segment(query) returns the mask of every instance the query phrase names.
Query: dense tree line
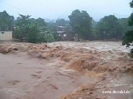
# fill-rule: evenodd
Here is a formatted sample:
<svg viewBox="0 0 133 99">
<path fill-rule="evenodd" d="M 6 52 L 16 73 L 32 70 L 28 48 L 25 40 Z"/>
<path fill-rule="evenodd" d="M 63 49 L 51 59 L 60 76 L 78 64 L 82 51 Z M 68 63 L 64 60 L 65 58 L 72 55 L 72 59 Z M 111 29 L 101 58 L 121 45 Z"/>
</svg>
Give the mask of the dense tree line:
<svg viewBox="0 0 133 99">
<path fill-rule="evenodd" d="M 106 16 L 102 18 L 101 18 L 99 22 L 95 22 L 92 18 L 93 17 L 90 17 L 88 13 L 85 11 L 74 10 L 69 17 L 70 21 L 70 25 L 72 26 L 72 29 L 75 34 L 78 34 L 78 36 L 80 39 L 91 40 L 121 40 L 122 38 L 122 34 L 123 36 L 124 32 L 131 28 L 131 27 L 128 26 L 127 22 L 128 18 L 123 18 L 119 19 L 113 15 Z"/>
<path fill-rule="evenodd" d="M 77 36 L 78 40 L 80 39 L 89 40 L 112 40 L 116 39 L 121 40 L 123 34 L 127 31 L 131 29 L 133 27 L 128 26 L 128 19 L 130 18 L 123 18 L 119 19 L 113 15 L 106 16 L 100 19 L 101 20 L 97 22 L 85 11 L 81 11 L 77 9 L 77 10 L 72 11 L 72 13 L 68 16 L 69 20 L 61 19 L 57 19 L 54 23 L 54 21 L 49 22 L 45 22 L 45 20 L 41 18 L 39 18 L 35 19 L 28 15 L 21 15 L 16 19 L 14 19 L 14 17 L 8 14 L 6 11 L 0 12 L 0 31 L 4 31 L 13 30 L 13 37 L 14 39 L 18 39 L 21 41 L 25 40 L 29 42 L 49 42 L 54 41 L 61 40 L 61 39 L 57 33 L 57 26 L 63 26 L 70 32 Z M 130 21 L 130 24 L 132 24 L 132 21 Z M 129 17 L 132 18 L 132 15 Z"/>
</svg>

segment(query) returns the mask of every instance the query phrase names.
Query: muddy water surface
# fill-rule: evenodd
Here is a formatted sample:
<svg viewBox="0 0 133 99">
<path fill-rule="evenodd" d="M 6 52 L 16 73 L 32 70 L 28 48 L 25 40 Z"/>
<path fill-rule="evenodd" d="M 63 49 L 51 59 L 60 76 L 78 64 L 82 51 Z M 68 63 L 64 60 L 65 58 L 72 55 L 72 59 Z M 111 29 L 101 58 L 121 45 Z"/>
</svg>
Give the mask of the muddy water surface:
<svg viewBox="0 0 133 99">
<path fill-rule="evenodd" d="M 129 58 L 128 53 L 131 48 L 126 48 L 125 46 L 121 46 L 121 42 L 60 42 L 44 44 L 17 43 L 11 43 L 7 42 L 9 43 L 0 44 L 0 50 L 1 54 L 0 55 L 0 99 L 133 99 L 133 92 L 132 94 L 133 86 L 133 61 Z"/>
</svg>

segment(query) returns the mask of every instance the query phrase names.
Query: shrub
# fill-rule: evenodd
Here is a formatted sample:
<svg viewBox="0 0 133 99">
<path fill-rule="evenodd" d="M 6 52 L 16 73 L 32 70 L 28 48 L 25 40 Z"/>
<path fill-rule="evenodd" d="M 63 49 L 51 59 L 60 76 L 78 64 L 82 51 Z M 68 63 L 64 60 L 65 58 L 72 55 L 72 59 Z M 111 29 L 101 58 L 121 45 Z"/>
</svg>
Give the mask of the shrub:
<svg viewBox="0 0 133 99">
<path fill-rule="evenodd" d="M 46 32 L 45 37 L 46 42 L 54 42 L 55 40 L 52 34 L 48 33 L 48 35 Z"/>
<path fill-rule="evenodd" d="M 40 34 L 38 27 L 33 24 L 31 24 L 25 28 L 27 32 L 26 35 L 26 41 L 32 43 L 40 42 L 39 41 L 39 32 Z"/>
</svg>

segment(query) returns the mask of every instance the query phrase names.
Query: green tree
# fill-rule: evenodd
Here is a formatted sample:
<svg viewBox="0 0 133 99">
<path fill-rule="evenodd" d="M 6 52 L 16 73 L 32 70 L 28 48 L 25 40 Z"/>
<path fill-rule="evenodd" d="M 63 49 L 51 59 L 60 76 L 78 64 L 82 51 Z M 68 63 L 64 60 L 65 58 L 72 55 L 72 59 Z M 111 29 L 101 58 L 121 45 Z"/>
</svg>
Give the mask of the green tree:
<svg viewBox="0 0 133 99">
<path fill-rule="evenodd" d="M 32 23 L 30 23 L 27 27 L 23 28 L 26 29 L 26 33 L 27 31 L 25 40 L 28 42 L 35 43 L 40 41 L 39 34 L 40 34 L 40 30 L 39 30 L 38 26 L 37 26 Z"/>
<path fill-rule="evenodd" d="M 92 39 L 93 34 L 92 31 L 92 19 L 86 11 L 75 10 L 71 13 L 72 14 L 68 16 L 70 20 L 70 24 L 72 27 L 72 31 L 73 29 L 74 33 L 78 35 L 78 41 L 79 39 L 80 38 L 88 40 L 86 39 Z"/>
<path fill-rule="evenodd" d="M 14 21 L 14 17 L 9 15 L 6 11 L 2 11 L 4 12 L 0 12 L 0 31 L 8 31 L 13 29 Z"/>
<path fill-rule="evenodd" d="M 59 26 L 65 26 L 69 23 L 64 19 L 57 19 L 56 21 L 56 25 Z"/>
<path fill-rule="evenodd" d="M 46 30 L 46 24 L 45 20 L 41 18 L 36 18 L 38 19 L 31 18 L 32 23 L 33 23 L 39 27 L 41 31 L 42 29 L 43 31 Z"/>
<path fill-rule="evenodd" d="M 55 41 L 60 41 L 61 39 L 61 38 L 57 32 L 51 32 L 53 36 Z"/>
<path fill-rule="evenodd" d="M 124 33 L 122 40 L 122 44 L 127 46 L 128 48 L 130 46 L 133 41 L 133 29 L 130 30 Z M 133 26 L 133 13 L 131 13 L 131 14 L 128 21 L 129 26 Z M 133 8 L 133 0 L 130 2 L 130 7 Z M 133 56 L 133 50 L 132 48 L 130 52 L 131 56 L 132 58 Z"/>
<path fill-rule="evenodd" d="M 20 13 L 20 17 L 18 17 L 15 23 L 16 28 L 13 33 L 13 38 L 18 39 L 21 41 L 26 40 L 28 42 L 35 43 L 39 41 L 41 39 L 38 37 L 42 37 L 40 35 L 40 31 L 38 25 L 35 25 L 33 21 L 32 22 L 29 15 L 26 15 L 28 16 L 22 15 Z"/>
<path fill-rule="evenodd" d="M 13 35 L 14 40 L 15 39 L 20 39 L 18 40 L 23 41 L 26 37 L 27 32 L 28 34 L 27 27 L 31 24 L 30 17 L 28 14 L 27 16 L 23 15 L 20 14 L 20 18 L 19 16 L 15 22 L 16 29 L 14 30 Z"/>
<path fill-rule="evenodd" d="M 55 41 L 54 36 L 53 37 L 52 33 L 46 33 L 45 36 L 46 42 L 51 42 Z"/>
<path fill-rule="evenodd" d="M 96 31 L 96 35 L 98 39 L 121 39 L 122 35 L 122 28 L 117 18 L 113 15 L 108 15 L 110 16 L 105 16 L 104 18 L 100 19 L 101 20 L 97 23 L 95 33 Z"/>
<path fill-rule="evenodd" d="M 47 31 L 52 32 L 56 32 L 57 30 L 57 26 L 55 22 L 51 21 L 52 22 L 48 22 L 47 25 Z"/>
<path fill-rule="evenodd" d="M 56 26 L 64 26 L 65 27 L 67 31 L 71 32 L 72 29 L 70 28 L 72 28 L 70 24 L 70 21 L 63 19 L 57 19 L 56 22 Z"/>
<path fill-rule="evenodd" d="M 28 14 L 27 16 L 23 15 L 20 14 L 20 17 L 18 17 L 15 23 L 16 28 L 13 33 L 14 40 L 15 39 L 17 39 L 21 41 L 25 40 L 25 41 L 33 43 L 40 42 L 51 42 L 55 41 L 54 37 L 53 37 L 52 33 L 47 32 L 46 29 L 47 31 L 46 26 L 46 24 L 44 20 L 40 18 L 37 19 L 31 18 L 30 17 Z"/>
<path fill-rule="evenodd" d="M 122 27 L 122 32 L 123 34 L 127 31 L 132 29 L 133 27 L 133 26 L 129 26 L 128 23 L 129 18 L 122 18 L 118 20 L 120 21 L 119 22 Z"/>
</svg>

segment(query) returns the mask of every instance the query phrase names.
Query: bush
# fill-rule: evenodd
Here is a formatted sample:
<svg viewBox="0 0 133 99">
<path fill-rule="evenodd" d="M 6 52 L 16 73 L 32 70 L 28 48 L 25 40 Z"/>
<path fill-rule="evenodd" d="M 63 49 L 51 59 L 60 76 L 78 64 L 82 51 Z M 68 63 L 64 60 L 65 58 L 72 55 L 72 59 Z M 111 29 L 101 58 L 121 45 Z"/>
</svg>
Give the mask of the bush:
<svg viewBox="0 0 133 99">
<path fill-rule="evenodd" d="M 52 34 L 47 34 L 46 32 L 45 37 L 46 42 L 54 42 L 55 40 Z"/>
<path fill-rule="evenodd" d="M 122 40 L 122 44 L 127 46 L 128 48 L 130 46 L 130 42 L 131 44 L 133 40 L 133 30 L 129 30 L 131 31 L 127 31 L 123 36 Z"/>
<path fill-rule="evenodd" d="M 38 42 L 47 42 L 45 38 L 45 33 L 39 33 L 38 36 Z"/>
<path fill-rule="evenodd" d="M 58 33 L 54 32 L 52 34 L 55 40 L 56 41 L 60 41 L 61 39 L 61 38 Z"/>
<path fill-rule="evenodd" d="M 32 43 L 40 42 L 39 41 L 40 37 L 39 39 L 39 32 L 40 34 L 38 27 L 33 24 L 31 24 L 27 27 L 26 28 L 27 33 L 26 36 L 26 41 Z"/>
</svg>

